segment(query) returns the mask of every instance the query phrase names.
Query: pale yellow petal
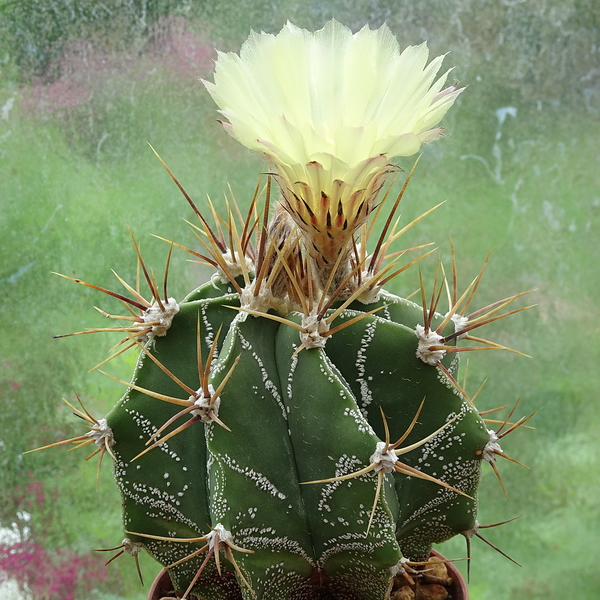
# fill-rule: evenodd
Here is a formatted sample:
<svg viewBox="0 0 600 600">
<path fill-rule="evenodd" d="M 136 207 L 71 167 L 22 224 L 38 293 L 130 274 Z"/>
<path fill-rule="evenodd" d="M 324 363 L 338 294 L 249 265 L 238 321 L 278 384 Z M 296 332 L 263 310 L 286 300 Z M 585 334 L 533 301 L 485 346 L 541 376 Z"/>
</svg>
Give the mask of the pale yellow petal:
<svg viewBox="0 0 600 600">
<path fill-rule="evenodd" d="M 237 55 L 233 53 L 218 53 L 213 83 L 203 82 L 226 120 L 226 130 L 248 148 L 264 153 L 279 173 L 278 181 L 290 206 L 298 207 L 298 224 L 313 213 L 326 215 L 328 209 L 321 198 L 326 197 L 351 209 L 365 201 L 375 204 L 378 187 L 390 168 L 390 161 L 396 156 L 409 156 L 418 152 L 422 144 L 438 138 L 440 121 L 462 91 L 453 87 L 443 89 L 449 72 L 437 77 L 445 56 L 439 56 L 430 61 L 426 42 L 401 50 L 397 40 L 386 25 L 374 30 L 366 26 L 356 33 L 332 19 L 321 30 L 312 33 L 288 22 L 277 35 L 252 32 Z"/>
</svg>

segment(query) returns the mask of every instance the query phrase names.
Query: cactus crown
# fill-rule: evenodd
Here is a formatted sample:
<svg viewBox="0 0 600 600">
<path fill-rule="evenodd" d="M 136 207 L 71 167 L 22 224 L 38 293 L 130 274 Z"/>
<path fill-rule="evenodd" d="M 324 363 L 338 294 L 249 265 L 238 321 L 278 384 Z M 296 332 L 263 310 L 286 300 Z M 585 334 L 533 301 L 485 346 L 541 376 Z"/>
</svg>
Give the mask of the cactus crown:
<svg viewBox="0 0 600 600">
<path fill-rule="evenodd" d="M 522 293 L 475 310 L 471 308 L 486 266 L 463 292 L 459 291 L 453 250 L 450 279 L 439 264 L 430 291 L 421 277 L 419 305 L 385 291 L 387 282 L 430 254 L 406 257 L 425 248 L 392 249 L 399 236 L 422 217 L 401 228 L 394 216 L 413 172 L 392 202 L 384 184 L 394 170 L 390 157 L 411 154 L 438 133 L 433 128 L 462 90 L 442 88 L 446 75 L 432 83 L 442 58 L 428 65 L 425 45 L 400 53 L 388 28 L 354 34 L 334 21 L 314 35 L 288 24 L 278 36 L 252 35 L 240 55 L 219 55 L 214 84 L 206 84 L 228 121 L 226 128 L 240 141 L 265 153 L 276 170 L 258 183 L 245 219 L 232 198 L 224 218 L 215 214 L 212 226 L 163 162 L 200 221 L 193 226 L 201 251 L 168 242 L 214 268 L 214 275 L 179 302 L 167 295 L 170 250 L 162 290 L 146 267 L 134 239 L 138 260 L 151 294 L 150 301 L 123 279 L 124 295 L 75 279 L 126 303 L 128 315 L 102 314 L 127 324 L 106 328 L 126 335 L 112 358 L 131 348 L 140 354 L 131 382 L 119 380 L 128 390 L 104 419 L 96 420 L 83 408 L 71 407 L 91 425 L 87 434 L 55 444 L 96 444 L 100 460 L 107 451 L 112 456 L 116 481 L 122 493 L 125 540 L 115 550 L 136 557 L 142 547 L 168 569 L 177 592 L 217 600 L 229 598 L 379 600 L 389 597 L 394 576 L 428 558 L 433 545 L 457 535 L 480 536 L 477 518 L 477 492 L 483 460 L 497 472 L 496 457 L 508 458 L 499 441 L 530 418 L 494 420 L 479 411 L 458 380 L 458 356 L 465 351 L 508 348 L 476 335 L 478 328 L 521 310 L 510 306 Z M 377 84 L 360 106 L 330 106 L 331 101 L 350 102 L 342 91 L 351 90 L 365 56 L 373 57 Z M 296 102 L 277 79 L 287 59 L 294 65 L 299 95 L 311 105 L 269 113 L 265 97 L 276 105 Z M 403 104 L 389 115 L 388 78 L 403 80 Z M 307 73 L 323 85 L 332 76 L 339 86 L 316 100 Z M 324 47 L 329 70 L 316 71 L 309 57 Z M 375 222 L 388 207 L 381 234 L 373 240 Z M 252 86 L 252 77 L 264 77 L 267 94 Z M 323 115 L 347 111 L 328 128 Z M 441 313 L 442 296 L 448 297 L 448 311 Z M 359 127 L 356 115 L 370 118 Z M 282 195 L 273 201 L 275 186 Z"/>
</svg>

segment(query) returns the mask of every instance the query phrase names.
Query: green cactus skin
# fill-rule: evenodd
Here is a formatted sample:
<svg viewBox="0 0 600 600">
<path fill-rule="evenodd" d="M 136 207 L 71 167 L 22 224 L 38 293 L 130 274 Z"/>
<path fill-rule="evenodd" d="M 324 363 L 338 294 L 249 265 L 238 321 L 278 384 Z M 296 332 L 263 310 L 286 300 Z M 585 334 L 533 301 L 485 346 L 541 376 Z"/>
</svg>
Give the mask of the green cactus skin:
<svg viewBox="0 0 600 600">
<path fill-rule="evenodd" d="M 429 555 L 432 543 L 440 543 L 474 526 L 476 514 L 476 491 L 480 476 L 482 452 L 489 439 L 485 424 L 477 412 L 442 371 L 417 359 L 417 340 L 414 331 L 404 325 L 371 315 L 336 333 L 326 345 L 325 350 L 338 367 L 352 388 L 360 407 L 380 436 L 384 436 L 380 407 L 386 415 L 392 441 L 400 437 L 423 401 L 423 407 L 416 425 L 405 441 L 405 446 L 416 442 L 446 424 L 452 417 L 459 416 L 433 439 L 402 457 L 404 462 L 437 478 L 471 496 L 467 498 L 431 482 L 397 473 L 394 474 L 400 509 L 397 534 L 403 554 L 415 560 L 423 560 Z M 420 307 L 414 307 L 408 322 L 416 321 Z M 402 312 L 407 313 L 411 307 L 405 301 Z M 348 310 L 344 317 L 351 318 L 356 315 Z M 450 364 L 448 369 L 455 372 L 455 365 Z"/>
<path fill-rule="evenodd" d="M 413 327 L 424 319 L 422 308 L 386 292 L 379 304 L 384 307 L 376 316 L 363 314 L 374 307 L 355 302 L 338 316 L 334 325 L 364 316 L 328 338 L 324 347 L 296 351 L 301 342 L 298 328 L 303 315 L 291 312 L 284 323 L 235 311 L 240 299 L 229 286 L 210 281 L 187 296 L 166 335 L 145 343 L 132 381 L 133 385 L 106 418 L 114 434 L 115 476 L 122 493 L 124 526 L 132 541 L 142 544 L 163 566 L 182 561 L 169 569 L 173 582 L 181 593 L 193 583 L 193 592 L 204 598 L 295 599 L 319 597 L 321 587 L 335 598 L 384 600 L 393 574 L 403 557 L 418 561 L 428 556 L 432 545 L 474 527 L 482 451 L 490 437 L 480 416 L 443 372 L 416 357 L 418 341 Z M 182 408 L 146 395 L 143 389 L 185 400 L 186 394 L 165 369 L 194 390 L 200 386 L 196 340 L 199 323 L 203 357 L 207 357 L 219 327 L 225 329 L 209 374 L 213 390 L 223 383 L 218 418 L 225 425 L 198 422 L 137 458 L 148 446 L 149 437 Z M 350 479 L 331 481 L 369 466 L 377 444 L 386 438 L 380 408 L 385 414 L 392 442 L 404 435 L 424 400 L 422 412 L 402 446 L 413 445 L 441 428 L 434 438 L 400 457 L 402 461 L 471 496 L 465 497 L 436 483 L 396 472 L 385 474 L 369 528 L 377 487 L 377 474 L 372 471 Z M 221 549 L 220 574 L 213 559 L 208 561 L 195 582 L 206 555 L 206 541 L 182 542 L 208 535 L 212 530 L 229 532 L 234 564 Z M 454 372 L 457 363 L 446 358 L 447 368 Z"/>
<path fill-rule="evenodd" d="M 464 336 L 466 317 L 453 315 L 462 302 L 455 300 L 446 317 L 383 290 L 363 295 L 361 283 L 344 303 L 345 283 L 329 295 L 329 307 L 307 303 L 283 317 L 268 307 L 287 305 L 267 287 L 256 290 L 255 267 L 237 277 L 221 270 L 178 303 L 169 298 L 164 321 L 155 283 L 148 279 L 155 301 L 142 303 L 136 325 L 122 327 L 140 351 L 134 374 L 126 392 L 102 422 L 76 409 L 92 426 L 89 434 L 59 443 L 96 444 L 114 458 L 114 477 L 121 492 L 125 538 L 121 548 L 135 557 L 142 547 L 168 570 L 176 590 L 187 599 L 191 593 L 205 600 L 387 600 L 395 576 L 407 563 L 427 560 L 433 545 L 458 535 L 477 536 L 477 492 L 483 459 L 493 463 L 495 454 L 502 454 L 496 433 L 490 430 L 457 381 L 458 359 L 456 340 Z M 484 325 L 521 293 L 474 313 Z M 264 260 L 276 272 L 275 252 L 269 249 Z M 509 426 L 508 433 L 528 420 L 524 418 Z M 299 260 L 293 247 L 288 257 Z M 358 298 L 375 300 L 364 305 Z"/>
<path fill-rule="evenodd" d="M 145 450 L 148 438 L 182 408 L 151 397 L 135 389 L 130 389 L 106 417 L 115 438 L 120 440 L 114 447 L 115 462 L 114 467 L 115 478 L 123 499 L 123 522 L 125 531 L 177 538 L 196 538 L 207 533 L 207 526 L 211 523 L 207 492 L 208 486 L 206 469 L 207 453 L 203 424 L 198 424 L 180 433 L 172 442 L 164 444 L 134 461 L 131 460 Z M 180 304 L 180 310 L 173 320 L 167 336 L 154 338 L 149 348 L 165 367 L 193 389 L 200 387 L 196 354 L 196 336 L 198 317 L 202 326 L 203 356 L 207 355 L 217 330 L 232 321 L 236 313 L 223 305 L 235 305 L 238 296 L 231 295 L 209 298 L 215 289 L 210 282 L 194 294 L 195 301 Z M 186 393 L 147 356 L 142 352 L 133 379 L 136 386 L 185 400 Z M 127 533 L 133 541 L 140 542 L 156 560 L 168 566 L 202 547 L 203 543 L 185 543 L 154 540 Z M 202 563 L 201 557 L 183 563 L 169 571 L 178 589 L 185 589 Z M 205 576 L 210 584 L 207 590 L 197 587 L 208 598 L 214 594 L 215 569 L 212 563 Z M 227 585 L 227 578 L 218 584 Z"/>
<path fill-rule="evenodd" d="M 238 277 L 221 270 L 179 302 L 169 299 L 162 317 L 156 284 L 147 278 L 156 302 L 131 302 L 141 310 L 135 325 L 122 328 L 140 351 L 133 377 L 125 394 L 102 421 L 73 407 L 91 425 L 89 434 L 54 444 L 96 444 L 114 458 L 114 476 L 122 496 L 123 524 L 127 537 L 119 548 L 135 557 L 142 547 L 168 570 L 176 591 L 186 599 L 192 593 L 205 600 L 388 600 L 394 576 L 410 563 L 426 560 L 434 545 L 462 533 L 468 540 L 478 534 L 477 497 L 482 462 L 503 454 L 497 440 L 523 424 L 529 417 L 491 431 L 457 381 L 458 341 L 469 328 L 498 319 L 497 313 L 523 294 L 518 294 L 473 313 L 475 320 L 455 314 L 462 301 L 456 300 L 445 316 L 382 290 L 364 295 L 362 283 L 343 303 L 344 284 L 329 295 L 329 304 L 300 303 L 303 311 L 277 315 L 269 306 L 285 307 L 285 301 L 256 286 L 255 267 Z M 268 250 L 263 263 L 277 269 L 274 250 Z M 299 260 L 293 247 L 288 257 Z M 358 298 L 375 300 L 364 305 Z"/>
<path fill-rule="evenodd" d="M 379 441 L 368 422 L 360 412 L 350 388 L 322 349 L 318 348 L 292 355 L 300 344 L 298 331 L 288 325 L 282 325 L 277 337 L 277 353 L 280 376 L 284 389 L 292 442 L 301 481 L 308 482 L 346 475 L 367 464 Z M 331 587 L 349 590 L 356 597 L 384 598 L 389 584 L 391 570 L 402 557 L 394 536 L 395 521 L 398 509 L 391 478 L 386 478 L 370 530 L 367 534 L 370 510 L 375 496 L 376 482 L 372 475 L 354 479 L 320 484 L 307 484 L 302 487 L 303 500 L 310 518 L 310 527 L 319 570 L 332 579 Z M 301 322 L 300 316 L 287 315 L 294 321 Z"/>
<path fill-rule="evenodd" d="M 251 549 L 253 554 L 238 554 L 236 558 L 253 592 L 262 598 L 286 598 L 309 577 L 314 558 L 307 512 L 302 498 L 277 369 L 274 340 L 279 326 L 275 321 L 253 318 L 241 313 L 233 322 L 210 381 L 215 389 L 239 357 L 239 361 L 222 394 L 219 416 L 232 431 L 226 430 L 213 423 L 207 425 L 207 444 L 211 458 L 209 466 L 209 499 L 213 526 L 219 523 L 232 533 L 234 542 L 242 547 Z M 247 587 L 241 586 L 246 597 L 253 597 Z"/>
</svg>

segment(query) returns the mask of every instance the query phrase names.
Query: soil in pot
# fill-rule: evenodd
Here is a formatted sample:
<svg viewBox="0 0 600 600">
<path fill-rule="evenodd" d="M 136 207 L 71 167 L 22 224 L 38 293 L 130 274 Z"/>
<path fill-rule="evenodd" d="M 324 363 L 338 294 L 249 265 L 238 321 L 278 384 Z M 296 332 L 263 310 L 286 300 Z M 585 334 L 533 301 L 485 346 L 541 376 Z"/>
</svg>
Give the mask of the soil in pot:
<svg viewBox="0 0 600 600">
<path fill-rule="evenodd" d="M 461 574 L 455 566 L 439 553 L 434 550 L 426 564 L 414 570 L 407 568 L 407 572 L 398 574 L 394 579 L 390 600 L 468 600 L 468 592 L 466 584 Z"/>
</svg>

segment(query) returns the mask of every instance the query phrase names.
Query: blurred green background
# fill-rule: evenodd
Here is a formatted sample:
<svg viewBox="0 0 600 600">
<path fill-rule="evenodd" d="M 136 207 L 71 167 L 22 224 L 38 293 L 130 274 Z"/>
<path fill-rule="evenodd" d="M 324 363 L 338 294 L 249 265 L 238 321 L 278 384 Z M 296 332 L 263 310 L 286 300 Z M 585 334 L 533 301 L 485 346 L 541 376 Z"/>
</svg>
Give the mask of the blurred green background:
<svg viewBox="0 0 600 600">
<path fill-rule="evenodd" d="M 449 52 L 444 65 L 455 66 L 452 77 L 469 86 L 445 119 L 446 137 L 426 147 L 402 205 L 404 223 L 444 199 L 448 202 L 404 236 L 402 247 L 433 241 L 448 265 L 452 237 L 458 258 L 459 281 L 464 288 L 477 273 L 490 248 L 493 252 L 479 298 L 480 305 L 532 287 L 537 308 L 491 326 L 490 337 L 530 355 L 531 359 L 500 352 L 479 353 L 470 360 L 468 390 L 473 392 L 489 377 L 477 404 L 482 410 L 520 401 L 519 416 L 542 408 L 531 423 L 536 429 L 515 431 L 503 445 L 507 453 L 528 465 L 529 470 L 504 461 L 499 466 L 510 497 L 506 500 L 491 469 L 484 469 L 479 522 L 493 523 L 523 514 L 517 521 L 486 532 L 488 538 L 523 565 L 519 568 L 478 540 L 473 541 L 470 591 L 472 600 L 600 598 L 600 443 L 596 431 L 599 421 L 600 293 L 600 4 L 595 0 L 426 0 L 268 1 L 114 0 L 0 0 L 0 299 L 3 338 L 0 354 L 0 565 L 16 598 L 121 600 L 145 598 L 130 557 L 121 557 L 104 570 L 105 557 L 91 551 L 121 544 L 120 502 L 107 459 L 95 491 L 95 459 L 84 463 L 85 449 L 69 453 L 63 448 L 23 456 L 26 450 L 82 432 L 60 397 L 73 401 L 75 388 L 94 416 L 101 417 L 123 392 L 119 385 L 91 369 L 119 339 L 99 334 L 56 340 L 51 336 L 107 324 L 92 306 L 116 313 L 120 304 L 51 274 L 53 270 L 116 290 L 112 267 L 127 280 L 135 280 L 135 256 L 126 227 L 132 227 L 148 263 L 161 273 L 168 248 L 151 233 L 193 246 L 193 237 L 183 219 L 194 216 L 148 147 L 150 141 L 200 206 L 208 195 L 220 205 L 229 182 L 239 202 L 246 207 L 264 162 L 227 137 L 199 78 L 209 77 L 216 48 L 237 51 L 251 29 L 277 32 L 287 19 L 314 30 L 333 17 L 355 29 L 387 23 L 404 46 L 428 40 L 432 56 Z M 170 292 L 178 298 L 202 280 L 202 270 L 177 251 L 171 269 Z M 392 291 L 405 295 L 417 289 L 417 270 L 410 270 L 392 283 Z M 110 372 L 127 379 L 135 357 L 127 355 L 110 365 Z M 464 540 L 454 540 L 439 548 L 448 556 L 465 556 Z M 159 567 L 146 557 L 141 560 L 147 588 Z M 414 159 L 399 162 L 408 171 Z M 423 271 L 433 273 L 434 259 Z"/>
</svg>

